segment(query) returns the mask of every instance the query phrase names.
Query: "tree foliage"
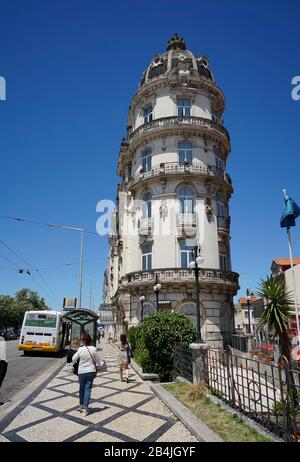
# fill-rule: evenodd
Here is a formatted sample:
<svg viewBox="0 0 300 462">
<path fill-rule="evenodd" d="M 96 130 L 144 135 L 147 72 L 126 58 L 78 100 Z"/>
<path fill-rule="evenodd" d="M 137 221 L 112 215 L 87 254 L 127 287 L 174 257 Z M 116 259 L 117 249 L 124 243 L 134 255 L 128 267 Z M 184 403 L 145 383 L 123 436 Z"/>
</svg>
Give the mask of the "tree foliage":
<svg viewBox="0 0 300 462">
<path fill-rule="evenodd" d="M 161 380 L 170 380 L 172 375 L 174 359 L 175 344 L 178 342 L 189 344 L 195 340 L 196 336 L 196 330 L 193 324 L 185 315 L 178 313 L 174 313 L 166 311 L 160 311 L 145 318 L 137 328 L 135 335 L 135 353 L 144 372 L 153 372 L 159 375 Z"/>
<path fill-rule="evenodd" d="M 293 304 L 293 299 L 291 293 L 286 291 L 283 283 L 272 277 L 267 277 L 267 279 L 260 282 L 259 287 L 258 295 L 262 297 L 266 300 L 265 308 L 261 317 L 261 325 L 266 326 L 268 330 L 274 337 L 278 337 L 281 354 L 285 356 L 290 362 L 290 355 L 288 331 L 288 325 L 289 321 L 292 317 L 291 307 Z"/>
<path fill-rule="evenodd" d="M 7 295 L 0 295 L 0 328 L 4 328 L 5 330 L 9 327 L 13 327 L 16 329 L 21 326 L 24 317 L 25 311 L 30 311 L 47 310 L 49 309 L 45 302 L 43 298 L 39 297 L 38 293 L 33 291 L 30 289 L 24 288 L 16 293 L 15 298 Z"/>
</svg>

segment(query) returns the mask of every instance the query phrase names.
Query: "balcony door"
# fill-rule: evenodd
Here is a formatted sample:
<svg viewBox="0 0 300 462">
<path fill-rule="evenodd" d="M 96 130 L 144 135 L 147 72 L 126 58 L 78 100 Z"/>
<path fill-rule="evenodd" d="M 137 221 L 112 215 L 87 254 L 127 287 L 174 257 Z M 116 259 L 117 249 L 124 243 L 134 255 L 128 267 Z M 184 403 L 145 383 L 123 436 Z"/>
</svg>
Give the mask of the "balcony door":
<svg viewBox="0 0 300 462">
<path fill-rule="evenodd" d="M 178 143 L 178 152 L 179 164 L 181 165 L 185 165 L 183 164 L 187 163 L 192 166 L 193 159 L 192 142 L 182 141 Z"/>
<path fill-rule="evenodd" d="M 190 214 L 194 214 L 195 208 L 195 195 L 192 189 L 188 187 L 184 187 L 179 190 L 180 209 L 180 213 L 184 215 Z"/>
</svg>

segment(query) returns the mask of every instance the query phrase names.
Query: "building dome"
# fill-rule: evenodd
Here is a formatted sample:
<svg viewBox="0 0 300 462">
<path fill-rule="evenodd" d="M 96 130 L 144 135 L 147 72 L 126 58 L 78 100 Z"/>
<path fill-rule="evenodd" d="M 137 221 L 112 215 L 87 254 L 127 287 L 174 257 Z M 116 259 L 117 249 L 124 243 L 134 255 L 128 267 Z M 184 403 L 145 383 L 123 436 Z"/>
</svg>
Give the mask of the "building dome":
<svg viewBox="0 0 300 462">
<path fill-rule="evenodd" d="M 143 74 L 141 79 L 140 86 L 150 82 L 158 78 L 165 78 L 170 75 L 183 75 L 198 79 L 201 78 L 205 78 L 214 81 L 207 56 L 198 57 L 186 48 L 185 40 L 176 33 L 168 42 L 166 52 L 156 54 L 148 67 Z"/>
</svg>

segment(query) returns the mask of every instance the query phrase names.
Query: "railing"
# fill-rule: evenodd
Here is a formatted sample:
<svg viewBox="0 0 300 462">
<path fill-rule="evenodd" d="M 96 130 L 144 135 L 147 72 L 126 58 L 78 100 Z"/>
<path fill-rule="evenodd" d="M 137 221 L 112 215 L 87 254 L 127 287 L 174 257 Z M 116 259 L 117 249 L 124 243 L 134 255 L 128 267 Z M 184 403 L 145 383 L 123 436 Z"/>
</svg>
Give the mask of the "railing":
<svg viewBox="0 0 300 462">
<path fill-rule="evenodd" d="M 142 235 L 151 233 L 153 228 L 153 217 L 149 217 L 145 218 L 140 218 L 138 222 L 138 228 L 139 234 L 141 234 Z"/>
<path fill-rule="evenodd" d="M 221 169 L 217 167 L 212 165 L 208 165 L 193 163 L 194 164 L 184 163 L 184 164 L 177 162 L 168 162 L 164 163 L 160 163 L 159 165 L 155 165 L 150 169 L 146 171 L 142 169 L 135 176 L 131 178 L 131 185 L 143 180 L 165 175 L 180 175 L 184 174 L 197 175 L 212 176 L 216 176 L 231 184 L 231 179 L 229 182 L 229 176 Z"/>
<path fill-rule="evenodd" d="M 178 377 L 183 377 L 193 383 L 193 377 L 192 354 L 192 350 L 187 346 L 179 343 L 175 345 L 174 360 L 174 378 Z"/>
<path fill-rule="evenodd" d="M 136 140 L 140 136 L 146 133 L 150 133 L 157 130 L 183 126 L 191 126 L 205 128 L 212 131 L 219 132 L 226 137 L 228 141 L 230 141 L 230 137 L 228 132 L 225 127 L 209 119 L 201 117 L 185 116 L 173 116 L 171 117 L 166 117 L 160 118 L 148 123 L 144 124 L 140 126 L 135 130 L 129 134 L 129 141 L 132 142 Z"/>
<path fill-rule="evenodd" d="M 177 214 L 177 226 L 184 227 L 195 227 L 196 225 L 196 214 L 194 213 L 189 214 L 185 214 L 179 213 L 181 214 Z"/>
<path fill-rule="evenodd" d="M 230 225 L 230 217 L 218 216 L 217 219 L 217 225 L 218 229 L 224 229 L 228 231 L 229 231 Z"/>
<path fill-rule="evenodd" d="M 161 283 L 165 282 L 169 282 L 195 281 L 195 276 L 193 270 L 188 268 L 164 268 L 162 269 L 157 269 L 145 271 L 138 271 L 129 273 L 122 279 L 129 284 L 152 282 L 154 282 L 157 274 Z M 208 282 L 222 282 L 238 284 L 238 273 L 215 269 L 201 269 L 199 271 L 199 279 Z"/>
<path fill-rule="evenodd" d="M 261 362 L 260 360 L 250 359 L 245 356 L 233 354 L 231 349 L 227 347 L 226 350 L 207 350 L 201 352 L 202 376 L 212 394 L 225 401 L 232 407 L 258 422 L 281 437 L 288 441 L 294 441 L 300 438 L 300 389 L 299 372 L 292 369 L 284 357 L 281 358 L 278 364 Z"/>
</svg>

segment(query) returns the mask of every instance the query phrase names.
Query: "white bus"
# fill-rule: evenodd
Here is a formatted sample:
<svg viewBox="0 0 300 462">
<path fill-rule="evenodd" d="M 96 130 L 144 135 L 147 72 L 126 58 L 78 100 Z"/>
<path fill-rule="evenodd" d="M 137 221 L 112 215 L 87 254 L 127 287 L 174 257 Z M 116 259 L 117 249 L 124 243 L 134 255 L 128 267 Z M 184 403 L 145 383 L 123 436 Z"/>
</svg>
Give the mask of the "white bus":
<svg viewBox="0 0 300 462">
<path fill-rule="evenodd" d="M 53 352 L 59 352 L 65 347 L 68 335 L 67 328 L 67 324 L 62 319 L 62 313 L 58 312 L 45 310 L 46 311 L 27 311 L 24 316 L 19 342 L 18 350 L 23 350 L 25 354 L 30 351 Z"/>
</svg>

